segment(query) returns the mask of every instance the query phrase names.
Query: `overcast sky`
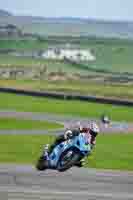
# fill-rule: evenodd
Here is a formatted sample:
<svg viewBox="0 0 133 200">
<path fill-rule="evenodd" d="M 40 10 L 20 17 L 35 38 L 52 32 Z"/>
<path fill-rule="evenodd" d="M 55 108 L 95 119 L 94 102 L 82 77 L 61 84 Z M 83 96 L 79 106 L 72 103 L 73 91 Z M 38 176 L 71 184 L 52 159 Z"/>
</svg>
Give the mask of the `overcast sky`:
<svg viewBox="0 0 133 200">
<path fill-rule="evenodd" d="M 61 16 L 77 17 L 92 18 L 118 20 L 133 20 L 133 0 L 0 0 L 0 9 L 4 9 L 13 12 L 14 14 L 21 15 L 31 15 L 35 16 L 54 17 L 63 17 Z"/>
</svg>

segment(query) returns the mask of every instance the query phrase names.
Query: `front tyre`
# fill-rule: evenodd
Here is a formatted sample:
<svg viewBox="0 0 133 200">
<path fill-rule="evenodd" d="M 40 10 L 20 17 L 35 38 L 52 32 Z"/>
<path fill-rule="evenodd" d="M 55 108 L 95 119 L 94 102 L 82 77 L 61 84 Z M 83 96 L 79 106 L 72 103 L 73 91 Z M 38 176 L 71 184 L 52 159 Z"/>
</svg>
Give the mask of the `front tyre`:
<svg viewBox="0 0 133 200">
<path fill-rule="evenodd" d="M 59 160 L 57 164 L 57 170 L 61 172 L 66 171 L 66 170 L 71 168 L 71 167 L 75 165 L 76 162 L 77 164 L 78 159 L 79 161 L 81 156 L 80 153 L 78 151 L 74 151 L 74 150 L 69 149 L 65 151 L 61 154 L 61 155 Z"/>
<path fill-rule="evenodd" d="M 36 165 L 36 169 L 40 171 L 44 171 L 43 170 L 47 169 L 47 163 L 46 162 L 48 161 L 44 160 L 44 157 L 42 155 L 38 160 Z"/>
</svg>

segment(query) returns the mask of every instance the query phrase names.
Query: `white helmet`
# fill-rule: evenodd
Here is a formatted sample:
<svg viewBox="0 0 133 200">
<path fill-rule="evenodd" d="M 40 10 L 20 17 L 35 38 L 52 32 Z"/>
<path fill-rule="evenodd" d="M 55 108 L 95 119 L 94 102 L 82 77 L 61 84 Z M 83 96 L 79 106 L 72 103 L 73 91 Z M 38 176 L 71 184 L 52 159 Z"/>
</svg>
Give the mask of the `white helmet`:
<svg viewBox="0 0 133 200">
<path fill-rule="evenodd" d="M 72 131 L 70 130 L 66 130 L 65 135 L 64 133 L 64 137 L 67 141 L 67 139 L 72 137 Z"/>
<path fill-rule="evenodd" d="M 100 131 L 98 125 L 94 122 L 90 122 L 89 124 L 90 134 L 94 136 L 95 138 L 97 135 Z"/>
</svg>

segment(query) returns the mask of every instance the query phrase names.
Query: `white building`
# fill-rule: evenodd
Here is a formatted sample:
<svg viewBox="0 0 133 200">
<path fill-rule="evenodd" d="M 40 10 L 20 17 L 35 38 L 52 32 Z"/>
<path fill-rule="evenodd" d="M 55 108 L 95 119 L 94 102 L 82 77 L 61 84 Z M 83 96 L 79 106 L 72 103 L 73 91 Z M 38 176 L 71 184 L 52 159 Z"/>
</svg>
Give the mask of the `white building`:
<svg viewBox="0 0 133 200">
<path fill-rule="evenodd" d="M 80 50 L 76 49 L 49 49 L 43 53 L 42 56 L 43 58 L 52 59 L 63 60 L 65 58 L 75 61 L 94 61 L 96 59 L 94 55 L 91 55 L 93 54 L 89 51 L 91 50 L 79 49 Z"/>
</svg>

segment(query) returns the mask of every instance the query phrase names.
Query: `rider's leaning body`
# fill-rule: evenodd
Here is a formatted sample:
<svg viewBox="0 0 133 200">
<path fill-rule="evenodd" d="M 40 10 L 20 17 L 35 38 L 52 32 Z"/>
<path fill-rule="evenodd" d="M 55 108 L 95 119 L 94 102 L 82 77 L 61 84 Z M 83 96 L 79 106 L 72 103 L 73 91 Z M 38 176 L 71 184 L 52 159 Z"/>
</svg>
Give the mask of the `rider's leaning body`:
<svg viewBox="0 0 133 200">
<path fill-rule="evenodd" d="M 92 150 L 96 143 L 96 136 L 97 136 L 99 132 L 99 128 L 96 123 L 92 122 L 90 122 L 88 127 L 82 127 L 81 125 L 77 128 L 79 129 L 72 129 L 72 130 L 70 129 L 65 132 L 65 133 L 57 137 L 53 144 L 52 144 L 48 150 L 48 154 L 50 154 L 56 146 L 60 144 L 62 142 L 72 138 L 79 135 L 81 133 L 86 134 L 87 138 L 88 138 L 88 142 L 91 146 L 91 148 Z M 80 163 L 79 166 L 82 166 L 82 163 Z"/>
</svg>

